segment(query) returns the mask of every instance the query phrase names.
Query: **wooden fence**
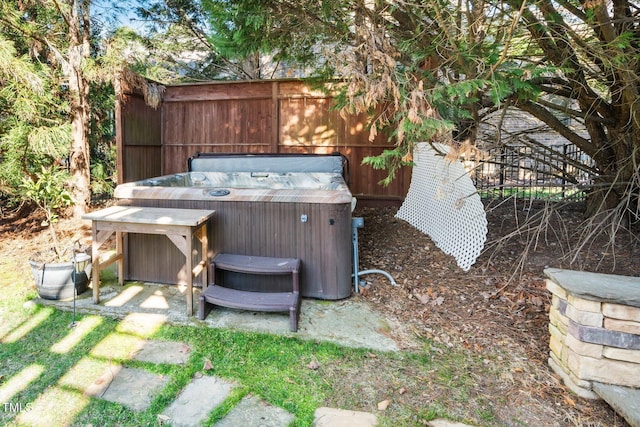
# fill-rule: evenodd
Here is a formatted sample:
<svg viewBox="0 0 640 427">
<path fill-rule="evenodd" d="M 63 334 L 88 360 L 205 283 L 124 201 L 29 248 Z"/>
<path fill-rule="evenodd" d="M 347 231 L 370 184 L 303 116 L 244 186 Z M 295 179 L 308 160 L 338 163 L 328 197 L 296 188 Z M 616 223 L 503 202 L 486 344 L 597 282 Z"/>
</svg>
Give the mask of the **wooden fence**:
<svg viewBox="0 0 640 427">
<path fill-rule="evenodd" d="M 371 143 L 368 139 L 369 134 L 364 116 L 353 115 L 343 119 L 332 107 L 334 98 L 315 90 L 299 80 L 269 80 L 271 81 L 215 82 L 167 86 L 160 106 L 156 111 L 145 104 L 140 94 L 128 93 L 119 100 L 116 113 L 118 154 L 118 184 L 156 176 L 186 171 L 188 158 L 198 152 L 239 153 L 329 153 L 337 151 L 346 156 L 350 165 L 350 189 L 362 204 L 398 204 L 404 199 L 410 183 L 410 168 L 405 168 L 388 187 L 378 184 L 386 175 L 386 171 L 377 170 L 361 164 L 364 157 L 380 154 L 384 149 L 393 147 L 382 134 Z"/>
</svg>

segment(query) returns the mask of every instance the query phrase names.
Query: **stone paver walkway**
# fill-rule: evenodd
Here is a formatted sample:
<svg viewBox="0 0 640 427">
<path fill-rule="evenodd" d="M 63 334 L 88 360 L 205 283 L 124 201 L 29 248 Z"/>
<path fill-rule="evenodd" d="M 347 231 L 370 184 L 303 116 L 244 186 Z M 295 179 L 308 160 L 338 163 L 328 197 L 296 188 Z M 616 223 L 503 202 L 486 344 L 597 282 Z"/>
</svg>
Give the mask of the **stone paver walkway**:
<svg viewBox="0 0 640 427">
<path fill-rule="evenodd" d="M 173 427 L 182 427 L 197 426 L 217 407 L 227 398 L 234 385 L 214 376 L 201 376 L 203 377 L 193 379 L 182 391 L 177 397 L 165 410 L 162 415 L 162 419 L 168 420 Z"/>
<path fill-rule="evenodd" d="M 142 369 L 110 364 L 85 390 L 85 395 L 121 404 L 135 411 L 145 411 L 167 383 L 169 379 Z M 235 385 L 219 377 L 203 375 L 192 379 L 158 418 L 159 422 L 166 422 L 175 427 L 188 427 L 201 425 L 219 405 L 223 404 Z M 246 396 L 221 420 L 214 425 L 218 427 L 234 427 L 238 426 L 255 427 L 267 426 L 272 427 L 286 427 L 294 421 L 294 415 L 283 409 L 269 404 L 254 396 Z M 169 364 L 180 365 L 186 363 L 191 350 L 187 344 L 179 342 L 146 340 L 133 342 L 127 351 L 132 360 L 156 364 Z M 371 427 L 375 426 L 377 420 L 374 414 L 328 408 L 319 408 L 315 415 L 314 425 L 318 427 L 328 426 Z"/>
<path fill-rule="evenodd" d="M 184 365 L 190 356 L 191 348 L 183 342 L 175 342 L 151 341 L 147 340 L 135 353 L 133 359 L 139 361 L 160 364 L 171 364 Z"/>
<path fill-rule="evenodd" d="M 135 411 L 145 411 L 167 384 L 170 379 L 141 368 L 139 363 L 135 368 L 105 360 L 92 368 L 90 363 L 86 361 L 80 363 L 74 371 L 84 378 L 87 372 L 95 372 L 96 378 L 91 382 L 91 377 L 83 384 L 70 377 L 64 379 L 63 384 L 84 389 L 85 396 L 105 400 L 123 405 Z M 188 427 L 201 425 L 210 417 L 212 412 L 226 401 L 236 385 L 216 376 L 199 374 L 188 383 L 158 417 L 159 424 L 166 423 L 175 427 Z M 159 341 L 135 337 L 130 340 L 109 339 L 101 341 L 98 347 L 100 355 L 115 354 L 121 359 L 152 364 L 168 364 L 178 366 L 186 364 L 192 351 L 189 345 L 176 341 Z M 214 425 L 220 427 L 286 427 L 294 421 L 294 415 L 284 409 L 271 405 L 255 396 L 247 395 Z M 378 421 L 375 414 L 364 412 L 322 407 L 317 409 L 314 415 L 313 427 L 374 427 Z M 434 427 L 462 427 L 466 425 L 442 420 L 433 420 L 427 424 Z M 121 333 L 131 327 L 130 319 L 124 319 L 115 335 L 120 337 L 129 335 Z M 137 316 L 134 323 L 143 320 Z"/>
<path fill-rule="evenodd" d="M 325 407 L 321 407 L 316 410 L 314 414 L 314 427 L 374 427 L 377 422 L 377 417 L 373 414 L 365 412 L 345 410 Z"/>
<path fill-rule="evenodd" d="M 73 306 L 72 301 L 38 300 L 41 304 L 69 310 L 74 307 L 78 313 L 104 315 L 122 319 L 116 330 L 92 349 L 90 356 L 100 361 L 98 368 L 87 361 L 78 365 L 76 371 L 89 374 L 81 380 L 66 377 L 65 381 L 85 391 L 85 395 L 118 403 L 138 411 L 145 410 L 164 388 L 167 380 L 142 368 L 140 364 L 133 368 L 110 362 L 115 359 L 157 364 L 181 365 L 187 363 L 192 350 L 186 343 L 157 341 L 142 338 L 150 336 L 163 324 L 170 323 L 263 332 L 290 336 L 288 315 L 279 313 L 258 313 L 219 308 L 212 311 L 204 322 L 184 313 L 184 296 L 180 287 L 130 283 L 123 287 L 104 286 L 101 290 L 101 304 L 94 305 L 89 292 L 79 297 Z M 410 332 L 395 320 L 382 317 L 365 304 L 355 300 L 333 301 L 306 300 L 302 301 L 301 316 L 296 338 L 334 342 L 349 347 L 362 347 L 384 351 L 398 351 L 400 341 L 403 349 L 415 346 Z M 212 412 L 227 399 L 234 386 L 221 378 L 205 375 L 190 381 L 158 417 L 158 422 L 179 426 L 199 425 L 210 417 Z M 246 396 L 215 425 L 224 427 L 236 425 L 282 427 L 290 425 L 295 416 L 281 408 L 275 407 L 254 396 Z M 374 426 L 378 421 L 374 414 L 330 408 L 319 408 L 314 421 L 314 426 Z M 395 341 L 385 334 L 384 330 L 394 330 Z"/>
<path fill-rule="evenodd" d="M 239 426 L 250 427 L 261 427 L 265 426 L 274 427 L 286 427 L 295 419 L 292 414 L 281 408 L 270 405 L 253 396 L 247 396 L 240 401 L 222 420 L 215 424 L 216 427 L 235 427 Z"/>
<path fill-rule="evenodd" d="M 141 369 L 124 367 L 109 366 L 105 371 L 84 393 L 89 396 L 101 398 L 108 401 L 118 403 L 131 409 L 137 411 L 142 411 L 147 409 L 155 397 L 167 383 L 168 379 L 156 374 L 153 374 Z"/>
<path fill-rule="evenodd" d="M 105 286 L 100 289 L 101 304 L 93 304 L 90 292 L 81 293 L 76 302 L 76 311 L 81 314 L 95 314 L 119 318 L 127 317 L 133 328 L 153 328 L 158 323 L 146 323 L 138 320 L 154 315 L 157 322 L 211 327 L 212 328 L 263 332 L 278 335 L 292 335 L 289 329 L 289 317 L 287 313 L 253 312 L 215 307 L 203 322 L 192 316 L 186 316 L 185 309 L 184 296 L 176 286 L 166 285 L 149 285 L 133 282 L 122 287 Z M 297 338 L 303 339 L 329 341 L 349 347 L 357 347 L 383 351 L 398 351 L 400 342 L 402 348 L 419 347 L 408 327 L 398 320 L 384 317 L 363 302 L 352 299 L 337 301 L 324 301 L 304 298 L 301 303 L 301 310 L 298 332 L 294 334 Z M 39 299 L 37 303 L 54 306 L 64 310 L 72 310 L 73 301 L 49 300 Z M 386 330 L 394 330 L 394 339 L 383 333 Z M 142 335 L 141 330 L 136 330 L 133 334 Z"/>
</svg>

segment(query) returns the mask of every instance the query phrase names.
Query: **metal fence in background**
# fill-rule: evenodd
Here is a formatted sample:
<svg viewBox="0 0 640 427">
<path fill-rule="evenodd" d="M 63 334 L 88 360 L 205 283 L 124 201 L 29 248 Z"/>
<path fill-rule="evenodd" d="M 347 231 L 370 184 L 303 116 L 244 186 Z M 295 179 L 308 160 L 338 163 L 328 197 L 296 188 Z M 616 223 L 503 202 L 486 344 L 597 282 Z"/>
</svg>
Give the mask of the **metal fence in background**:
<svg viewBox="0 0 640 427">
<path fill-rule="evenodd" d="M 592 176 L 596 173 L 592 159 L 573 144 L 551 145 L 531 144 L 533 145 L 506 145 L 487 151 L 482 159 L 474 159 L 464 162 L 482 198 L 495 198 L 514 197 L 520 199 L 553 200 L 583 200 L 585 196 L 584 188 L 592 182 Z"/>
</svg>

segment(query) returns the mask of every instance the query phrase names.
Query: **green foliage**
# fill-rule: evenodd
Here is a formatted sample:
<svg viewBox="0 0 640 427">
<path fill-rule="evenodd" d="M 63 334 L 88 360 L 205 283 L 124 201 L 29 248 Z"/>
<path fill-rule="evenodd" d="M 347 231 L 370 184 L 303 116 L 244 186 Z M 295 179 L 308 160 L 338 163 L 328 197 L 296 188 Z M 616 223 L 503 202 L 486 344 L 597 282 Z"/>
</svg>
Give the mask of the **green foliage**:
<svg viewBox="0 0 640 427">
<path fill-rule="evenodd" d="M 72 142 L 69 80 L 64 77 L 64 69 L 67 65 L 65 55 L 68 45 L 66 34 L 68 23 L 60 13 L 68 13 L 66 6 L 60 9 L 49 3 L 25 2 L 18 4 L 14 2 L 0 1 L 0 197 L 8 203 L 16 204 L 26 197 L 21 177 L 26 176 L 36 183 L 44 168 L 48 170 L 54 165 L 69 162 Z M 86 59 L 83 70 L 85 77 L 94 80 L 90 92 L 92 129 L 90 133 L 91 167 L 97 173 L 93 185 L 107 194 L 114 183 L 115 165 L 113 113 L 114 103 L 113 88 L 110 83 L 114 68 L 105 58 L 104 51 L 97 47 L 102 37 L 94 33 L 91 40 L 93 57 Z M 108 155 L 92 155 L 95 153 L 108 153 Z M 102 29 L 101 25 L 96 25 L 96 29 Z"/>
<path fill-rule="evenodd" d="M 71 138 L 71 127 L 66 117 L 67 107 L 65 100 L 60 98 L 61 90 L 54 86 L 54 81 L 44 66 L 19 53 L 14 42 L 5 40 L 0 32 L 0 80 L 4 81 L 0 89 L 0 114 L 2 118 L 0 126 L 0 187 L 3 193 L 10 198 L 19 198 L 22 193 L 19 189 L 24 175 L 31 175 L 41 170 L 42 166 L 48 166 L 68 155 Z"/>
<path fill-rule="evenodd" d="M 624 49 L 633 48 L 635 43 L 637 42 L 638 36 L 632 32 L 627 31 L 618 35 L 615 40 L 611 41 L 611 45 L 618 49 Z"/>
<path fill-rule="evenodd" d="M 160 63 L 168 68 L 179 69 L 185 78 L 200 79 L 250 79 L 270 77 L 259 55 L 266 54 L 270 57 L 270 64 L 278 68 L 296 67 L 302 64 L 317 65 L 318 46 L 325 42 L 331 43 L 335 36 L 342 38 L 349 32 L 348 25 L 353 21 L 348 12 L 351 4 L 339 1 L 305 2 L 267 2 L 248 0 L 230 2 L 225 0 L 205 0 L 198 2 L 177 0 L 170 2 L 157 1 L 140 7 L 136 11 L 149 25 L 149 46 L 159 47 L 157 56 L 164 56 Z M 184 51 L 198 52 L 199 60 L 180 61 L 180 57 Z M 328 38 L 323 26 L 326 21 L 333 27 L 332 36 Z M 311 14 L 321 18 L 308 19 Z"/>
<path fill-rule="evenodd" d="M 95 83 L 91 85 L 92 113 L 90 140 L 91 191 L 93 195 L 107 196 L 112 194 L 116 183 L 116 173 L 117 151 L 115 141 L 115 119 L 114 115 L 115 105 L 115 96 L 113 86 L 109 83 Z"/>
<path fill-rule="evenodd" d="M 175 0 L 170 2 L 159 1 L 147 2 L 136 8 L 136 13 L 145 23 L 145 32 L 140 36 L 131 29 L 122 28 L 115 32 L 113 39 L 119 41 L 123 48 L 113 50 L 120 51 L 130 51 L 134 46 L 136 53 L 128 62 L 128 66 L 134 71 L 150 79 L 161 82 L 194 81 L 210 80 L 216 78 L 229 78 L 237 73 L 208 41 L 206 14 L 202 9 L 201 3 L 184 0 Z"/>
<path fill-rule="evenodd" d="M 55 255 L 54 261 L 58 262 L 65 261 L 63 258 L 65 252 L 61 248 L 57 237 L 54 225 L 58 219 L 58 213 L 60 209 L 72 205 L 74 202 L 72 195 L 65 187 L 69 175 L 64 171 L 55 167 L 42 167 L 41 171 L 35 174 L 35 179 L 29 176 L 24 178 L 20 188 L 22 192 L 23 197 L 35 203 L 41 211 L 45 214 L 51 235 L 53 251 Z M 46 262 L 46 258 L 42 259 Z"/>
<path fill-rule="evenodd" d="M 34 64 L 31 63 L 26 56 L 19 56 L 13 42 L 7 39 L 0 33 L 0 76 L 4 82 L 15 81 L 24 86 L 28 87 L 31 91 L 39 93 L 43 92 L 43 83 L 42 78 L 38 73 Z"/>
<path fill-rule="evenodd" d="M 514 0 L 495 7 L 482 3 L 468 3 L 463 11 L 457 3 L 438 1 L 375 2 L 370 4 L 348 1 L 296 1 L 260 2 L 253 0 L 231 2 L 210 0 L 203 3 L 211 24 L 211 42 L 226 51 L 242 56 L 256 51 L 276 53 L 276 58 L 302 60 L 307 52 L 319 52 L 316 60 L 318 75 L 325 79 L 344 78 L 346 90 L 338 99 L 338 106 L 345 112 L 370 114 L 372 135 L 391 135 L 400 148 L 366 161 L 378 167 L 395 168 L 416 142 L 433 137 L 448 139 L 432 130 L 471 129 L 461 137 L 473 139 L 480 123 L 502 107 L 518 106 L 576 143 L 606 170 L 622 168 L 631 171 L 640 135 L 634 99 L 638 99 L 638 34 L 633 25 L 638 2 L 624 0 L 618 8 L 600 10 L 597 3 L 555 3 L 547 0 L 526 5 Z M 589 139 L 563 124 L 567 120 L 558 120 L 559 114 L 579 125 L 592 118 Z M 433 117 L 433 110 L 416 105 L 416 91 L 423 92 L 422 96 L 442 117 Z M 609 136 L 622 134 L 629 145 L 622 150 L 614 149 L 618 142 L 608 141 Z M 564 98 L 556 103 L 548 103 L 549 96 Z M 601 147 L 612 147 L 606 155 Z M 625 171 L 628 182 L 634 178 Z M 428 118 L 435 121 L 423 125 Z M 288 31 L 282 38 L 282 28 Z"/>
<path fill-rule="evenodd" d="M 59 209 L 69 206 L 74 202 L 71 194 L 65 187 L 68 176 L 66 172 L 58 168 L 52 167 L 47 168 L 42 167 L 41 171 L 35 174 L 36 179 L 29 177 L 24 178 L 21 187 L 24 197 L 34 202 L 46 215 L 49 223 L 55 223 L 58 218 L 57 213 Z"/>
<path fill-rule="evenodd" d="M 399 146 L 391 150 L 386 149 L 380 154 L 376 156 L 368 156 L 364 157 L 362 163 L 365 165 L 369 165 L 378 170 L 383 169 L 387 170 L 388 172 L 387 176 L 379 182 L 381 185 L 388 186 L 395 178 L 397 171 L 403 166 L 407 166 L 412 164 L 411 162 L 403 160 L 407 156 L 406 146 Z"/>
<path fill-rule="evenodd" d="M 188 79 L 272 77 L 266 65 L 292 72 L 313 67 L 318 80 L 344 80 L 344 91 L 336 99 L 342 113 L 370 114 L 371 141 L 383 135 L 397 144 L 397 149 L 366 161 L 390 170 L 386 184 L 410 155 L 414 143 L 436 139 L 474 144 L 475 130 L 496 111 L 507 106 L 525 110 L 575 143 L 598 163 L 598 169 L 626 183 L 632 182 L 640 144 L 640 122 L 637 118 L 639 37 L 635 25 L 637 0 L 622 0 L 620 7 L 599 10 L 597 3 L 556 3 L 546 0 L 530 4 L 509 0 L 499 6 L 470 2 L 463 11 L 456 2 L 438 1 L 371 2 L 330 0 L 314 1 L 204 0 L 196 2 L 185 0 L 143 2 L 137 10 L 145 25 L 145 38 L 126 28 L 113 32 L 104 50 L 98 49 L 100 37 L 94 33 L 92 57 L 87 59 L 84 73 L 99 82 L 124 63 L 143 75 L 164 82 Z M 65 82 L 61 78 L 60 54 L 69 44 L 64 36 L 67 23 L 59 10 L 47 3 L 1 1 L 0 6 L 0 134 L 0 187 L 5 194 L 15 194 L 15 178 L 65 157 L 63 124 L 69 111 Z M 107 188 L 114 171 L 108 148 L 113 141 L 106 135 L 92 141 L 92 169 L 98 191 Z M 110 104 L 102 103 L 91 112 L 94 119 Z M 588 137 L 575 129 L 588 122 Z M 635 183 L 624 194 L 638 193 Z M 51 35 L 46 41 L 37 34 Z M 550 96 L 560 101 L 548 103 Z"/>
<path fill-rule="evenodd" d="M 115 187 L 116 179 L 115 177 L 116 169 L 115 165 L 117 156 L 115 143 L 109 146 L 103 144 L 98 147 L 104 148 L 102 151 L 92 150 L 91 181 L 91 187 L 93 195 L 108 196 L 112 194 Z"/>
<path fill-rule="evenodd" d="M 272 22 L 266 14 L 263 5 L 258 2 L 232 2 L 209 0 L 203 0 L 202 5 L 212 30 L 208 36 L 212 45 L 224 56 L 236 59 L 245 57 L 268 49 L 267 38 Z"/>
</svg>

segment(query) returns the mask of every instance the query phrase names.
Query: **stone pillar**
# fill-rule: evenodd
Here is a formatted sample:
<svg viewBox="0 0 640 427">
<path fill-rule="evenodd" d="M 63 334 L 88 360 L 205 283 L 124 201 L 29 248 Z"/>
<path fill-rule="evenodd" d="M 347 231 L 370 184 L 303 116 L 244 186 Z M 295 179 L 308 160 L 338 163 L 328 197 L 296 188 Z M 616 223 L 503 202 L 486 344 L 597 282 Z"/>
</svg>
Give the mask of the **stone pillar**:
<svg viewBox="0 0 640 427">
<path fill-rule="evenodd" d="M 549 314 L 550 348 L 549 366 L 563 379 L 565 385 L 581 397 L 595 399 L 600 397 L 593 391 L 592 383 L 597 382 L 635 388 L 640 388 L 640 278 L 556 269 L 545 269 L 546 287 L 552 294 L 552 303 Z"/>
</svg>

